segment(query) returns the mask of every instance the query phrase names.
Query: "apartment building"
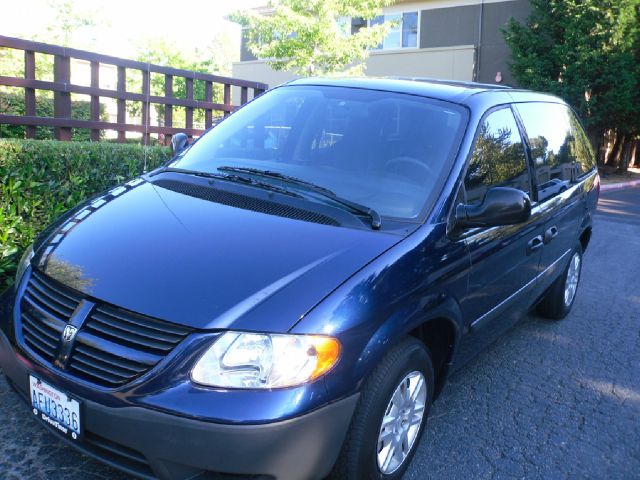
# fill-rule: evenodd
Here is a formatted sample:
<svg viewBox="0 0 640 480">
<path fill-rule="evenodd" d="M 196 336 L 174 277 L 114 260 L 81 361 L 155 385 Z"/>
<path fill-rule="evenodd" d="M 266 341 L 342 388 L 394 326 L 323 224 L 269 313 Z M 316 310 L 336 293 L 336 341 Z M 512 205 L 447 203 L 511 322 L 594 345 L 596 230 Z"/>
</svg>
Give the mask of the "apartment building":
<svg viewBox="0 0 640 480">
<path fill-rule="evenodd" d="M 439 0 L 407 1 L 399 0 L 393 5 L 383 9 L 383 15 L 373 20 L 350 19 L 352 33 L 366 25 L 387 21 L 394 21 L 394 27 L 379 47 L 372 50 L 366 64 L 365 74 L 369 76 L 412 76 L 506 84 L 511 85 L 515 83 L 509 69 L 509 51 L 500 30 L 511 16 L 523 22 L 530 12 L 529 0 Z M 233 64 L 233 77 L 257 80 L 273 86 L 295 78 L 290 72 L 273 71 L 265 60 L 255 58 L 242 40 L 240 61 Z"/>
</svg>

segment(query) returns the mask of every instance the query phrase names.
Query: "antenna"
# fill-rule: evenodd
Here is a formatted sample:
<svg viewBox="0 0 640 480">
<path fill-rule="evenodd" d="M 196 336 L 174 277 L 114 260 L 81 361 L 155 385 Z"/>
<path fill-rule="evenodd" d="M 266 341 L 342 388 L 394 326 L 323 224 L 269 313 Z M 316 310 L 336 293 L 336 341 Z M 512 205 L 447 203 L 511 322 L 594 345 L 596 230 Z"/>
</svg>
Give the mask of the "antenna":
<svg viewBox="0 0 640 480">
<path fill-rule="evenodd" d="M 150 63 L 147 62 L 147 70 L 146 101 L 145 105 L 146 113 L 147 114 L 142 117 L 146 117 L 144 137 L 143 144 L 143 154 L 144 158 L 143 173 L 146 174 L 148 167 L 148 151 L 149 145 L 147 144 L 149 137 L 148 132 L 151 121 L 151 117 L 150 113 L 151 111 L 149 99 L 150 99 L 151 76 L 150 75 Z"/>
</svg>

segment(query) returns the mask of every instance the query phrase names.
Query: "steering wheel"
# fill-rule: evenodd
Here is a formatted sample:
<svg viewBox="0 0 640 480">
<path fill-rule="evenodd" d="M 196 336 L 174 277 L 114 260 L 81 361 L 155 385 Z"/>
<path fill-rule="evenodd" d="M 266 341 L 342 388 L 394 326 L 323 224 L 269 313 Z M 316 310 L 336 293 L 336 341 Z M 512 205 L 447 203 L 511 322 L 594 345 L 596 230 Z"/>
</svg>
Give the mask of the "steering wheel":
<svg viewBox="0 0 640 480">
<path fill-rule="evenodd" d="M 432 169 L 422 161 L 414 157 L 406 156 L 400 156 L 390 159 L 385 163 L 383 168 L 388 171 L 407 177 L 419 183 L 430 176 L 432 173 Z"/>
</svg>

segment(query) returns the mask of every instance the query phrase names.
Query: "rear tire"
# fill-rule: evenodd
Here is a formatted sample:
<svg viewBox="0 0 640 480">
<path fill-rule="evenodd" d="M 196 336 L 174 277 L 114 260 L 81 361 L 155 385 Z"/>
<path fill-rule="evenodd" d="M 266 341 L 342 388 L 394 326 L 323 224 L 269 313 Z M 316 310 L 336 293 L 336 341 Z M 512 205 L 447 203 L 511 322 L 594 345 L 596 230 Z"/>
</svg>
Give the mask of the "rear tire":
<svg viewBox="0 0 640 480">
<path fill-rule="evenodd" d="M 362 479 L 393 480 L 400 479 L 409 465 L 425 427 L 434 392 L 434 373 L 431 358 L 424 344 L 415 338 L 407 338 L 401 342 L 388 352 L 370 375 L 364 386 L 340 455 L 330 476 L 334 480 L 358 480 Z"/>
<path fill-rule="evenodd" d="M 570 260 L 562 275 L 554 282 L 537 307 L 537 313 L 542 316 L 551 319 L 560 320 L 566 317 L 570 311 L 575 300 L 581 274 L 583 250 L 579 243 L 574 249 L 571 254 Z"/>
</svg>

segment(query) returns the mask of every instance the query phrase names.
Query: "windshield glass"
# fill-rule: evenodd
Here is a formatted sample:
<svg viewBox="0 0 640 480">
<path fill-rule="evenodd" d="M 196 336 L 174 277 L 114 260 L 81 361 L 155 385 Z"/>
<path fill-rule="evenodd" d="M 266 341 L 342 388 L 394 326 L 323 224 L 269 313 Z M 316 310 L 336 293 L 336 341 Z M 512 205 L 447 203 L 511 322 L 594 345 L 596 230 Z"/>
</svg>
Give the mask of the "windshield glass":
<svg viewBox="0 0 640 480">
<path fill-rule="evenodd" d="M 414 220 L 419 215 L 459 144 L 465 114 L 463 108 L 456 105 L 407 94 L 353 88 L 310 86 L 286 86 L 268 92 L 222 122 L 207 133 L 171 166 L 179 168 L 219 174 L 219 167 L 245 167 L 281 173 L 327 188 L 341 197 L 376 210 L 383 216 Z M 300 187 L 278 179 L 259 178 L 299 192 Z"/>
</svg>

